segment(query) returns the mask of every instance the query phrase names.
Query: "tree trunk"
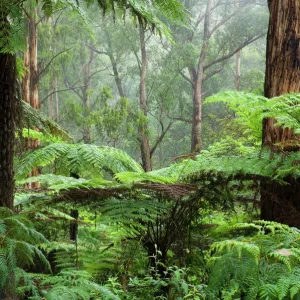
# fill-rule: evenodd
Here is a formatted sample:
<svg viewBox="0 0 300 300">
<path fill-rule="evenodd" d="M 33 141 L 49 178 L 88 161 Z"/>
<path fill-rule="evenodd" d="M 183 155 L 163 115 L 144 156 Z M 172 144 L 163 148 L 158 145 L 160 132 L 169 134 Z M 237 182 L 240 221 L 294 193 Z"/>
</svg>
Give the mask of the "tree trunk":
<svg viewBox="0 0 300 300">
<path fill-rule="evenodd" d="M 37 45 L 37 11 L 36 4 L 30 1 L 28 11 L 28 27 L 27 46 L 26 50 L 24 54 L 24 58 L 25 66 L 27 66 L 29 71 L 26 72 L 23 81 L 23 92 L 24 100 L 31 105 L 34 109 L 39 109 L 39 79 L 38 68 Z M 26 147 L 29 149 L 35 149 L 39 148 L 41 142 L 37 139 L 27 139 L 27 143 Z M 40 186 L 39 182 L 34 182 L 32 183 L 26 184 L 26 188 L 39 188 Z M 31 172 L 29 176 L 38 176 L 40 172 L 37 168 Z"/>
<path fill-rule="evenodd" d="M 192 123 L 191 146 L 191 152 L 199 153 L 201 149 L 201 142 L 202 108 L 202 88 L 204 77 L 204 67 L 210 36 L 210 21 L 212 5 L 212 0 L 207 0 L 207 4 L 206 9 L 204 21 L 204 26 L 203 43 L 199 57 L 197 71 L 192 72 L 193 90 L 193 119 Z"/>
<path fill-rule="evenodd" d="M 145 32 L 142 24 L 140 21 L 139 28 L 140 42 L 141 50 L 142 64 L 141 68 L 140 85 L 140 102 L 139 104 L 140 110 L 143 115 L 143 119 L 139 125 L 139 137 L 141 152 L 141 154 L 143 169 L 147 172 L 152 170 L 150 148 L 149 136 L 148 131 L 147 108 L 146 80 L 147 70 L 147 55 L 145 41 Z"/>
<path fill-rule="evenodd" d="M 4 206 L 13 209 L 14 183 L 13 158 L 14 154 L 15 132 L 14 119 L 16 112 L 15 108 L 16 106 L 15 92 L 16 78 L 16 65 L 15 56 L 8 54 L 2 54 L 0 48 L 0 117 L 1 121 L 0 132 L 0 178 L 1 182 L 0 187 L 0 206 Z M 0 20 L 1 25 L 2 20 Z"/>
<path fill-rule="evenodd" d="M 287 93 L 300 92 L 300 2 L 297 0 L 269 0 L 268 4 L 270 12 L 270 17 L 267 44 L 266 79 L 265 80 L 265 96 L 269 98 L 275 97 Z M 261 184 L 261 218 L 267 220 L 277 221 L 296 226 L 300 226 L 300 181 L 292 178 L 285 178 L 289 185 L 281 185 L 275 182 Z M 263 127 L 262 146 L 269 146 L 273 151 L 275 143 L 281 146 L 275 148 L 284 151 L 299 151 L 299 146 L 295 148 L 295 141 L 299 143 L 300 139 L 300 135 L 295 135 L 291 129 L 284 129 L 274 125 L 276 120 L 272 118 L 263 119 Z"/>
<path fill-rule="evenodd" d="M 115 81 L 120 97 L 125 98 L 125 94 L 123 89 L 122 80 L 119 74 L 118 68 L 117 66 L 117 62 L 113 53 L 113 48 L 110 35 L 108 31 L 106 30 L 105 29 L 106 38 L 107 36 L 108 49 L 107 53 L 110 59 L 113 71 Z"/>
<path fill-rule="evenodd" d="M 241 69 L 241 50 L 239 50 L 235 55 L 235 72 L 234 85 L 236 90 L 239 91 L 240 89 L 240 85 Z"/>
<path fill-rule="evenodd" d="M 201 141 L 202 109 L 202 78 L 201 73 L 203 74 L 203 62 L 201 62 L 201 66 L 200 69 L 202 69 L 198 75 L 199 76 L 196 77 L 201 76 L 201 78 L 197 79 L 195 85 L 194 83 L 193 96 L 193 117 L 192 125 L 191 146 L 191 152 L 198 153 L 200 152 L 201 148 Z"/>
<path fill-rule="evenodd" d="M 94 52 L 91 48 L 90 50 L 90 55 L 89 62 L 84 65 L 83 70 L 83 81 L 84 85 L 83 94 L 82 102 L 83 100 L 84 115 L 87 119 L 90 113 L 90 100 L 89 91 L 91 83 L 91 68 L 94 58 Z M 90 144 L 91 142 L 91 138 L 90 125 L 88 124 L 84 124 L 83 133 L 83 139 L 85 144 Z"/>
</svg>

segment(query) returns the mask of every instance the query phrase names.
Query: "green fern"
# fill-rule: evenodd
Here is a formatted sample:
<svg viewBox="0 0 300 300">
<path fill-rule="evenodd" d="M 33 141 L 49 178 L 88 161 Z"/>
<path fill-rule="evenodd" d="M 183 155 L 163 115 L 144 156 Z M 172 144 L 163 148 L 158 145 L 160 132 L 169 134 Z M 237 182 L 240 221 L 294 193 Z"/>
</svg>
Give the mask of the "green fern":
<svg viewBox="0 0 300 300">
<path fill-rule="evenodd" d="M 83 176 L 89 169 L 89 173 L 94 172 L 98 178 L 101 177 L 101 171 L 106 171 L 113 175 L 117 173 L 126 171 L 143 172 L 141 166 L 127 154 L 120 150 L 109 147 L 98 147 L 94 145 L 88 145 L 84 144 L 80 145 L 76 145 L 63 143 L 54 143 L 30 153 L 25 154 L 25 156 L 17 165 L 16 172 L 16 176 L 18 179 L 22 179 L 34 169 L 56 164 L 56 168 L 63 174 L 68 174 L 73 173 Z"/>
</svg>

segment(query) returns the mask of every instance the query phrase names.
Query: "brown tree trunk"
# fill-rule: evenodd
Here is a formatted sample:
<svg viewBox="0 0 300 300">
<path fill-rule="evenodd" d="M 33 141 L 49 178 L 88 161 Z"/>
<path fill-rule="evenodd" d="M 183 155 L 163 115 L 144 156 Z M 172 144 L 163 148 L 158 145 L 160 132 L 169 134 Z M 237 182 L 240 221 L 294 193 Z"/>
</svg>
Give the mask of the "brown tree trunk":
<svg viewBox="0 0 300 300">
<path fill-rule="evenodd" d="M 0 182 L 1 180 L 0 188 L 0 206 L 4 206 L 13 209 L 14 189 L 14 182 L 13 159 L 14 154 L 15 132 L 14 119 L 16 115 L 15 107 L 16 107 L 15 91 L 16 79 L 16 61 L 13 55 L 1 53 L 1 47 L 0 50 L 0 117 L 1 121 L 0 132 Z M 0 27 L 3 21 L 0 19 Z"/>
<path fill-rule="evenodd" d="M 287 93 L 300 92 L 300 4 L 299 0 L 268 0 L 268 4 L 270 12 L 270 17 L 267 44 L 266 79 L 265 80 L 265 96 L 269 98 L 275 97 Z M 277 221 L 296 226 L 300 226 L 300 181 L 292 178 L 284 178 L 289 183 L 286 185 L 281 185 L 275 182 L 261 185 L 261 218 L 267 220 Z M 299 151 L 299 147 L 292 146 L 300 142 L 300 136 L 295 135 L 291 129 L 283 129 L 275 125 L 275 119 L 271 118 L 263 119 L 263 127 L 262 146 L 269 146 L 271 150 L 278 149 L 281 151 Z M 273 147 L 276 143 L 277 147 Z"/>
<path fill-rule="evenodd" d="M 139 28 L 140 42 L 141 50 L 142 64 L 141 68 L 140 85 L 140 102 L 139 104 L 140 110 L 144 117 L 139 126 L 138 133 L 139 131 L 139 137 L 141 152 L 142 163 L 143 169 L 147 172 L 152 170 L 151 159 L 151 154 L 148 130 L 147 109 L 147 100 L 146 87 L 147 65 L 147 55 L 145 41 L 145 31 L 141 22 L 140 21 Z"/>
<path fill-rule="evenodd" d="M 212 0 L 207 0 L 207 4 L 206 9 L 204 21 L 204 27 L 203 44 L 199 58 L 198 63 L 197 72 L 192 72 L 193 84 L 193 119 L 192 123 L 191 146 L 191 152 L 199 153 L 201 149 L 201 138 L 202 116 L 202 88 L 204 77 L 204 68 L 210 35 L 210 20 L 212 5 Z"/>
<path fill-rule="evenodd" d="M 30 1 L 28 11 L 28 35 L 26 40 L 27 42 L 27 48 L 24 54 L 24 58 L 25 66 L 29 67 L 23 79 L 23 94 L 24 100 L 30 104 L 34 109 L 39 109 L 39 76 L 38 71 L 37 48 L 37 11 L 36 4 Z M 29 139 L 25 142 L 27 143 L 26 147 L 29 149 L 37 149 L 40 145 L 40 141 L 37 139 Z M 27 188 L 39 188 L 40 184 L 38 182 L 34 182 L 26 185 Z M 36 169 L 31 172 L 29 176 L 35 176 L 39 175 L 39 171 L 40 170 Z"/>
</svg>

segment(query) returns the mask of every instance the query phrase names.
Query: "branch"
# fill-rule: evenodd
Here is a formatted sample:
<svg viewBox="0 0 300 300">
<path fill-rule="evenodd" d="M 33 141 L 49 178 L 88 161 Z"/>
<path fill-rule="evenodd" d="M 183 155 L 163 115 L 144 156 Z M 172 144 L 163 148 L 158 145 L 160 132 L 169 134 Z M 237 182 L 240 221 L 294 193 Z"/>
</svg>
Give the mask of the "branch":
<svg viewBox="0 0 300 300">
<path fill-rule="evenodd" d="M 46 100 L 51 96 L 56 93 L 67 91 L 71 90 L 78 89 L 85 87 L 86 86 L 79 86 L 77 87 L 72 87 L 60 90 L 56 90 L 53 92 L 47 95 L 40 103 L 40 105 L 43 105 Z"/>
<path fill-rule="evenodd" d="M 192 120 L 183 118 L 184 117 L 174 117 L 170 116 L 168 111 L 164 111 L 166 116 L 170 119 L 172 120 L 181 121 L 192 124 Z"/>
<path fill-rule="evenodd" d="M 248 45 L 257 40 L 265 35 L 265 33 L 262 34 L 258 36 L 252 37 L 247 40 L 237 48 L 228 54 L 221 57 L 212 62 L 205 66 L 204 67 L 204 71 L 211 67 L 212 66 L 223 61 L 228 59 L 238 52 L 239 51 Z"/>
<path fill-rule="evenodd" d="M 191 83 L 192 86 L 194 86 L 194 82 L 181 71 L 183 70 L 179 71 L 179 74 L 186 80 Z"/>
<path fill-rule="evenodd" d="M 222 64 L 224 65 L 220 68 L 215 70 L 208 74 L 204 76 L 203 81 L 203 82 L 207 80 L 212 77 L 218 73 L 220 73 L 224 68 L 225 64 Z"/>
<path fill-rule="evenodd" d="M 50 60 L 45 67 L 46 68 L 44 68 L 39 72 L 38 77 L 42 77 L 40 76 L 46 71 L 53 61 L 53 60 L 63 53 L 68 51 L 72 49 L 70 48 L 65 50 L 64 50 L 60 52 L 50 59 Z"/>
<path fill-rule="evenodd" d="M 107 51 L 99 50 L 96 49 L 91 46 L 86 44 L 86 46 L 98 54 L 110 55 L 109 54 Z"/>
<path fill-rule="evenodd" d="M 152 157 L 153 153 L 154 153 L 158 146 L 162 141 L 164 137 L 169 130 L 173 123 L 172 120 L 168 125 L 165 130 L 163 130 L 161 134 L 156 141 L 154 146 L 151 148 L 150 153 L 150 157 Z"/>
<path fill-rule="evenodd" d="M 233 17 L 243 8 L 250 2 L 250 0 L 246 0 L 242 5 L 229 15 L 223 19 L 218 23 L 215 26 L 209 33 L 208 37 L 210 38 L 215 31 L 220 27 L 222 26 Z"/>
</svg>

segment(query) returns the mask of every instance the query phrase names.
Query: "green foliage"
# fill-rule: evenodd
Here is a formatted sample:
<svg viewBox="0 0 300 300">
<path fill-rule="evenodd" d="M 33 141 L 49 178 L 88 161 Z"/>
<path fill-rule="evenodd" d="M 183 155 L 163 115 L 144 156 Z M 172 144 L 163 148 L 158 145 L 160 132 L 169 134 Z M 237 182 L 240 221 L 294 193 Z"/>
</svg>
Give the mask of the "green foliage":
<svg viewBox="0 0 300 300">
<path fill-rule="evenodd" d="M 95 283 L 92 279 L 91 275 L 84 271 L 75 270 L 71 271 L 65 270 L 62 271 L 56 276 L 49 277 L 41 282 L 41 285 L 50 285 L 52 288 L 45 293 L 45 298 L 48 300 L 62 299 L 60 300 L 69 299 L 76 300 L 85 299 L 89 299 L 92 297 L 98 299 L 117 300 L 120 298 L 116 296 L 106 288 L 100 285 Z"/>
<path fill-rule="evenodd" d="M 263 118 L 270 117 L 275 117 L 277 122 L 276 124 L 284 128 L 292 128 L 296 134 L 300 132 L 300 111 L 299 107 L 300 99 L 300 94 L 288 94 L 270 99 L 264 97 L 260 95 L 250 93 L 229 91 L 230 92 L 225 92 L 214 95 L 206 99 L 206 103 L 224 102 L 233 110 L 235 111 L 238 117 L 235 121 L 245 128 L 245 134 L 250 133 L 258 142 L 261 141 L 262 131 L 262 122 Z"/>
<path fill-rule="evenodd" d="M 21 268 L 27 267 L 33 264 L 37 257 L 44 265 L 46 271 L 50 271 L 50 265 L 43 253 L 36 245 L 42 242 L 47 242 L 43 235 L 36 231 L 33 227 L 31 222 L 22 215 L 15 214 L 7 208 L 1 207 L 0 210 L 0 290 L 6 290 L 9 294 L 20 281 L 28 279 L 26 273 Z"/>
<path fill-rule="evenodd" d="M 72 173 L 82 176 L 87 173 L 94 174 L 101 178 L 101 171 L 106 171 L 113 174 L 128 170 L 138 172 L 142 172 L 141 166 L 123 151 L 110 147 L 98 147 L 94 145 L 85 145 L 87 144 L 78 145 L 62 143 L 54 143 L 32 152 L 27 153 L 17 166 L 16 174 L 17 178 L 23 178 L 32 170 L 54 164 L 58 172 L 68 175 Z"/>
<path fill-rule="evenodd" d="M 235 239 L 221 241 L 213 244 L 210 251 L 212 255 L 208 262 L 211 269 L 210 277 L 208 287 L 211 299 L 235 299 L 242 296 L 246 299 L 292 299 L 296 296 L 300 296 L 298 287 L 299 277 L 300 252 L 299 251 L 299 234 L 298 230 L 290 228 L 288 226 L 272 222 L 260 221 L 252 223 L 235 224 L 231 229 L 231 234 L 240 236 Z"/>
<path fill-rule="evenodd" d="M 0 26 L 0 54 L 3 53 L 15 54 L 15 53 L 24 49 L 25 43 L 24 34 L 25 32 L 23 22 L 23 16 L 21 7 L 15 3 L 17 1 L 3 0 L 0 4 L 0 19 L 1 17 Z"/>
<path fill-rule="evenodd" d="M 55 136 L 62 139 L 66 141 L 72 141 L 72 139 L 64 129 L 63 129 L 56 123 L 45 116 L 39 111 L 35 109 L 29 104 L 23 101 L 22 104 L 23 108 L 22 109 L 23 116 L 22 114 L 22 122 L 23 128 L 27 128 L 30 131 L 29 129 L 35 130 L 38 128 L 40 132 L 44 133 L 47 136 Z"/>
</svg>

